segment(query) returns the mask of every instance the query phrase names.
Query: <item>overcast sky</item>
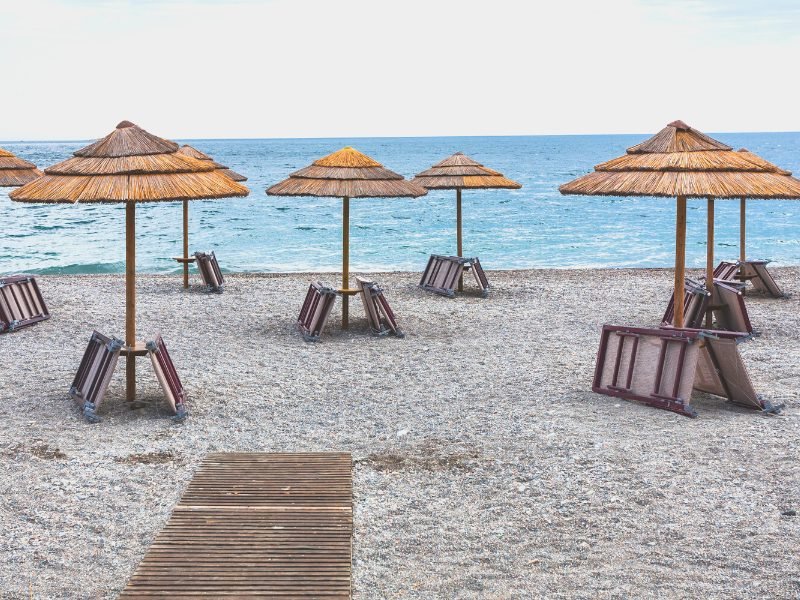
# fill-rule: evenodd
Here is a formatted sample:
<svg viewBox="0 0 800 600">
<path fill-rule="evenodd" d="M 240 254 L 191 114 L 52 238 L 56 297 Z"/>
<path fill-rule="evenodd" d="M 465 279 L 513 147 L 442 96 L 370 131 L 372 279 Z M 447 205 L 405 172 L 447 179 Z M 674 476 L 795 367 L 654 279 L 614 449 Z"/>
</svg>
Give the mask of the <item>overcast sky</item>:
<svg viewBox="0 0 800 600">
<path fill-rule="evenodd" d="M 129 119 L 155 133 L 169 138 L 490 135 L 654 132 L 678 117 L 703 131 L 800 131 L 800 102 L 796 60 L 800 54 L 800 3 L 796 0 L 607 0 L 599 1 L 347 0 L 27 0 L 0 3 L 0 52 L 3 84 L 0 96 L 0 140 L 83 139 L 103 137 L 120 120 Z"/>
</svg>

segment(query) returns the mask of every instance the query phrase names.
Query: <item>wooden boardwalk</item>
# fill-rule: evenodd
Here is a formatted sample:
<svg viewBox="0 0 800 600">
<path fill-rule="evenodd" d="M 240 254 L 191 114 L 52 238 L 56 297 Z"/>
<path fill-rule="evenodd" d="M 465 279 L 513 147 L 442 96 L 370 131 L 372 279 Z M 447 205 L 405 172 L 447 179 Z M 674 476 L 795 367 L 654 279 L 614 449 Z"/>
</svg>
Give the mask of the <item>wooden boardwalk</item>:
<svg viewBox="0 0 800 600">
<path fill-rule="evenodd" d="M 217 453 L 208 456 L 191 482 L 163 530 L 159 533 L 119 598 L 214 598 L 218 597 L 277 598 L 351 598 L 352 494 L 351 455 L 344 453 L 273 454 L 269 453 Z"/>
</svg>

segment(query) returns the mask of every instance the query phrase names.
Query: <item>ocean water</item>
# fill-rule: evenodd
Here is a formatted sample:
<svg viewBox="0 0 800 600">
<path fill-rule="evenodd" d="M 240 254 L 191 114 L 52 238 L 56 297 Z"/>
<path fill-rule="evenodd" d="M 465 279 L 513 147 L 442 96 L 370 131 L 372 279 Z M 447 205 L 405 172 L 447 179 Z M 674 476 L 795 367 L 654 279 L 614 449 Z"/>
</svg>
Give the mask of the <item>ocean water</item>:
<svg viewBox="0 0 800 600">
<path fill-rule="evenodd" d="M 557 186 L 591 170 L 594 165 L 614 157 L 649 136 L 641 135 L 241 140 L 184 140 L 249 178 L 249 198 L 190 202 L 190 250 L 215 250 L 225 271 L 336 271 L 341 269 L 341 199 L 268 197 L 264 189 L 314 160 L 348 144 L 364 152 L 407 178 L 458 150 L 524 184 L 522 190 L 464 191 L 464 254 L 479 257 L 486 268 L 668 267 L 674 263 L 674 199 L 560 196 Z M 124 273 L 124 206 L 115 204 L 45 205 L 14 203 L 7 198 L 9 188 L 0 188 L 0 273 Z M 455 253 L 455 191 L 433 191 L 419 199 L 355 199 L 351 201 L 351 269 L 361 271 L 422 270 L 430 253 Z M 800 265 L 800 201 L 748 201 L 748 257 L 773 259 L 779 265 Z M 140 272 L 179 273 L 180 267 L 169 257 L 181 254 L 182 203 L 148 203 L 137 207 L 137 268 Z M 745 147 L 786 169 L 800 174 L 800 133 L 714 134 L 734 148 Z M 6 142 L 0 145 L 43 168 L 65 159 L 88 142 Z M 718 258 L 738 257 L 738 201 L 716 201 L 716 251 Z M 689 200 L 687 265 L 704 265 L 706 216 L 704 200 Z"/>
</svg>

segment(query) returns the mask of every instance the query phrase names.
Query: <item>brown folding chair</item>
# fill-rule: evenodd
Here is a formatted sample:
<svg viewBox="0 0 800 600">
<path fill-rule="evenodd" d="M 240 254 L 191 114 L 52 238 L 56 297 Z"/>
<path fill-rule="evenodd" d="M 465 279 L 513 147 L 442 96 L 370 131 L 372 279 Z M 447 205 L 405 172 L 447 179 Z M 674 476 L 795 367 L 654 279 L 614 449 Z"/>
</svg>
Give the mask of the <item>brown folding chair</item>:
<svg viewBox="0 0 800 600">
<path fill-rule="evenodd" d="M 14 275 L 0 278 L 0 333 L 13 331 L 49 319 L 50 315 L 35 278 L 27 275 Z"/>
<path fill-rule="evenodd" d="M 161 335 L 159 334 L 154 341 L 147 342 L 146 346 L 157 379 L 162 389 L 176 421 L 183 421 L 188 414 L 186 405 L 187 395 L 183 386 Z"/>
<path fill-rule="evenodd" d="M 687 327 L 697 328 L 702 326 L 703 322 L 710 300 L 710 293 L 702 284 L 687 277 L 685 280 L 684 309 L 684 321 Z M 669 301 L 668 305 L 662 320 L 662 324 L 674 325 L 674 292 Z"/>
<path fill-rule="evenodd" d="M 210 291 L 221 292 L 224 284 L 224 279 L 214 252 L 209 253 L 197 252 L 194 254 L 201 277 L 203 281 L 208 287 Z"/>
<path fill-rule="evenodd" d="M 697 329 L 664 327 L 659 329 L 605 325 L 602 332 L 592 389 L 597 393 L 632 400 L 695 418 L 698 414 L 691 405 L 691 394 L 694 389 L 723 397 L 735 403 L 767 412 L 779 412 L 782 407 L 776 407 L 756 394 L 737 349 L 737 343 L 748 337 L 745 333 L 708 331 Z"/>
<path fill-rule="evenodd" d="M 338 294 L 334 289 L 326 286 L 320 282 L 310 284 L 299 316 L 297 321 L 297 325 L 305 341 L 319 341 L 323 329 L 331 312 Z"/>
<path fill-rule="evenodd" d="M 741 271 L 740 278 L 744 281 L 750 281 L 755 291 L 777 298 L 785 298 L 786 294 L 780 288 L 768 270 L 766 266 L 770 261 L 764 260 L 748 260 L 740 263 Z"/>
<path fill-rule="evenodd" d="M 107 337 L 94 330 L 69 392 L 70 396 L 77 402 L 86 420 L 91 423 L 98 423 L 101 419 L 96 413 L 103 400 L 118 360 L 121 348 L 125 344 L 120 340 Z"/>
<path fill-rule="evenodd" d="M 452 298 L 455 294 L 455 289 L 465 269 L 470 269 L 484 297 L 488 296 L 489 284 L 478 257 L 466 258 L 453 256 L 431 255 L 420 280 L 419 287 L 437 294 Z"/>
<path fill-rule="evenodd" d="M 713 307 L 716 328 L 720 330 L 738 332 L 754 333 L 749 317 L 742 292 L 743 284 L 736 284 L 714 279 L 715 298 L 716 303 Z"/>
<path fill-rule="evenodd" d="M 712 335 L 704 336 L 703 347 L 698 363 L 694 386 L 695 390 L 723 397 L 736 404 L 773 413 L 779 413 L 784 405 L 775 406 L 757 394 L 738 350 L 737 345 L 750 337 L 740 332 L 714 331 Z"/>
<path fill-rule="evenodd" d="M 722 261 L 713 271 L 714 280 L 720 280 L 726 282 L 730 282 L 739 283 L 740 281 L 739 277 L 740 271 L 739 263 L 737 262 Z"/>
<path fill-rule="evenodd" d="M 397 323 L 396 318 L 384 295 L 383 290 L 374 282 L 358 276 L 356 279 L 359 286 L 359 291 L 371 331 L 377 335 L 383 336 L 392 333 L 398 337 L 403 338 L 404 334 L 400 329 Z"/>
</svg>

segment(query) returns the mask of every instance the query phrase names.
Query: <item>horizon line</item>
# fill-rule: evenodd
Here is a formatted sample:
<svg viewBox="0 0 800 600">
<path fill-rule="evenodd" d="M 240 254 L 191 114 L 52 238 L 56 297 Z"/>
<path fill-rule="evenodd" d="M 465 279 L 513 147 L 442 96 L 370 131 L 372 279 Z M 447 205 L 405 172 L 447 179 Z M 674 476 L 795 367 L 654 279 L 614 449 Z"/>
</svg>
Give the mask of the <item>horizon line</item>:
<svg viewBox="0 0 800 600">
<path fill-rule="evenodd" d="M 256 141 L 273 140 L 277 141 L 302 140 L 373 139 L 414 139 L 459 138 L 517 138 L 540 137 L 583 137 L 606 136 L 652 136 L 656 132 L 637 132 L 621 133 L 571 133 L 549 134 L 491 134 L 487 135 L 473 134 L 447 135 L 387 135 L 365 136 L 361 135 L 351 136 L 344 135 L 336 136 L 308 136 L 288 137 L 284 136 L 268 137 L 185 137 L 177 136 L 171 139 L 187 141 Z M 17 143 L 78 143 L 100 139 L 100 138 L 43 139 L 0 139 L 0 143 L 12 144 Z M 746 131 L 712 131 L 706 133 L 712 135 L 751 134 L 793 134 L 800 133 L 798 130 L 768 130 Z"/>
</svg>

